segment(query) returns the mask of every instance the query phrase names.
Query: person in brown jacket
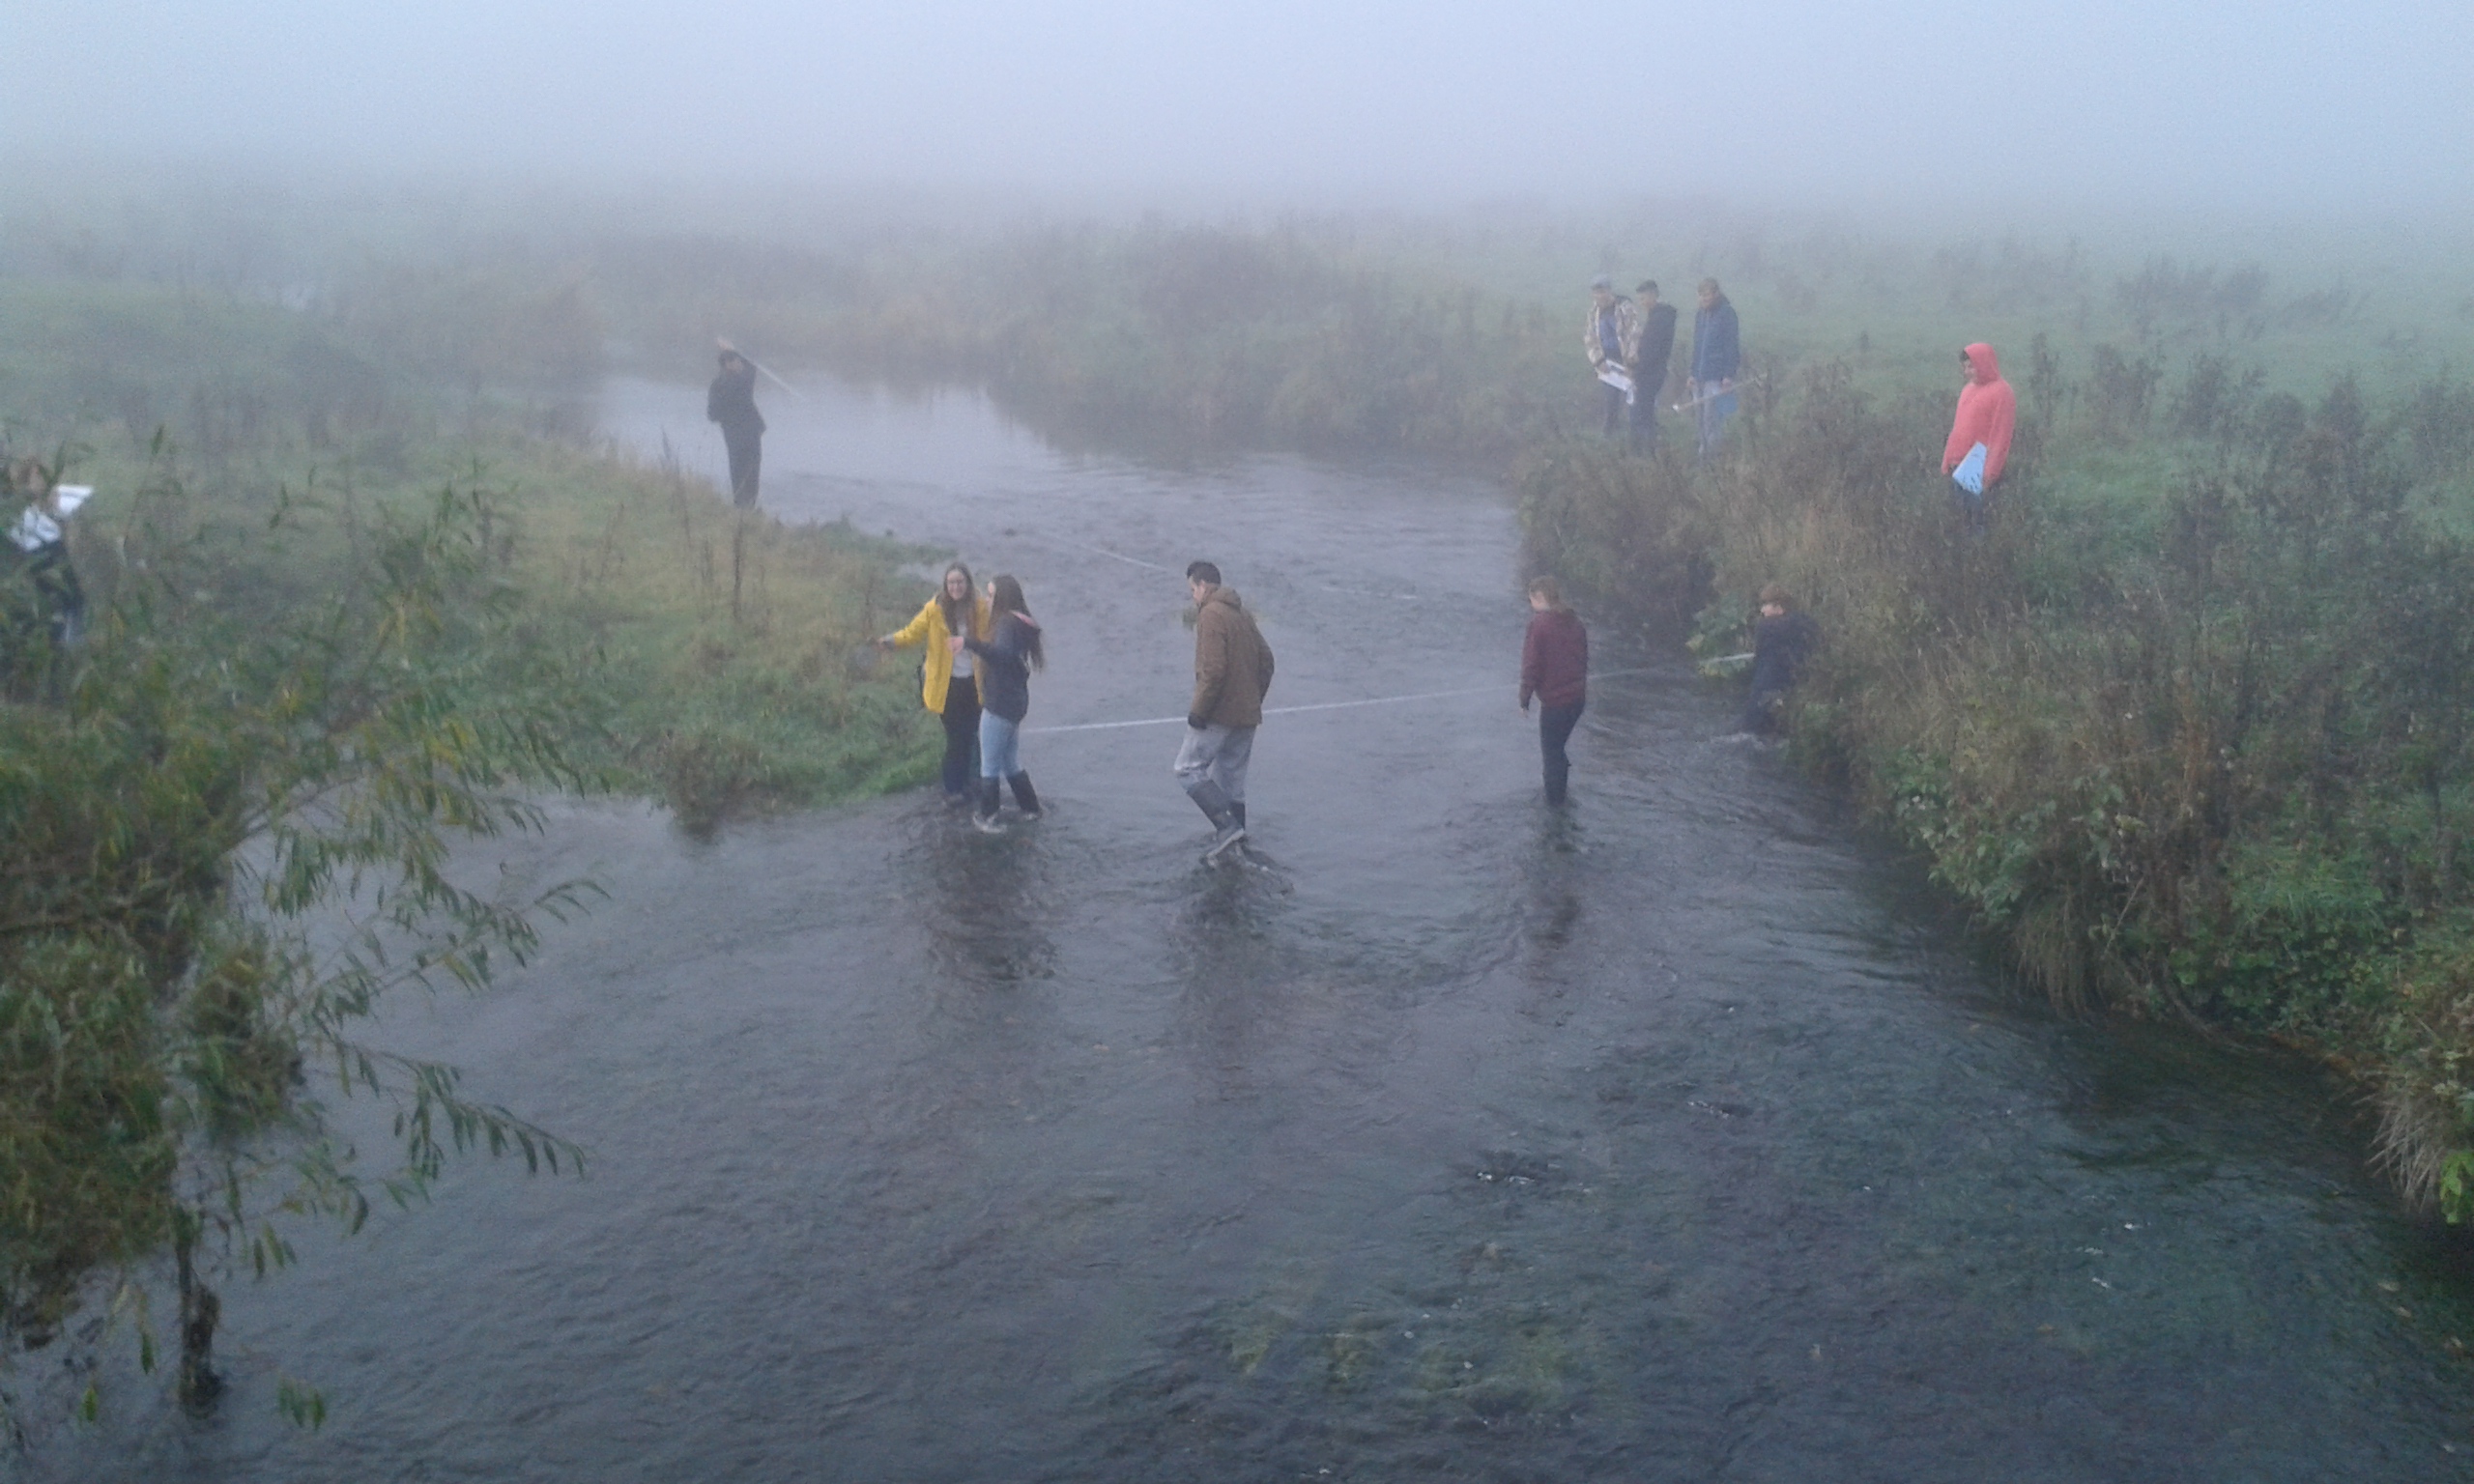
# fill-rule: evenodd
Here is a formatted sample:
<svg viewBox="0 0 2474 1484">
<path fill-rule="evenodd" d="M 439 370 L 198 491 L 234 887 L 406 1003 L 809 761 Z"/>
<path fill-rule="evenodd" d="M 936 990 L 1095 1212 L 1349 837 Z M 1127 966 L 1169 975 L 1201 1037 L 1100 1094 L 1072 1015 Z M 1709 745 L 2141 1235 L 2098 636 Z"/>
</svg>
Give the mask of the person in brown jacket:
<svg viewBox="0 0 2474 1484">
<path fill-rule="evenodd" d="M 1274 667 L 1274 655 L 1233 588 L 1223 586 L 1219 568 L 1209 561 L 1194 561 L 1187 569 L 1190 592 L 1195 605 L 1195 687 L 1187 717 L 1188 728 L 1173 767 L 1181 785 L 1213 825 L 1216 834 L 1203 858 L 1213 862 L 1246 837 L 1245 777 Z"/>
</svg>

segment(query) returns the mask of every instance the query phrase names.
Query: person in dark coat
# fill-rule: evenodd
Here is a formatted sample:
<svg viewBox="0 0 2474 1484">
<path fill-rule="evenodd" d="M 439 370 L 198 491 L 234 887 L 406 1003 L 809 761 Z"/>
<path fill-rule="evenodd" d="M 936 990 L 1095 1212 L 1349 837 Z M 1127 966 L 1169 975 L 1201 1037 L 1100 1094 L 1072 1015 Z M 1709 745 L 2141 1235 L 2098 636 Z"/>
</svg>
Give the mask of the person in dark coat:
<svg viewBox="0 0 2474 1484">
<path fill-rule="evenodd" d="M 1588 661 L 1586 628 L 1561 598 L 1558 584 L 1552 576 L 1539 576 L 1529 584 L 1528 596 L 1533 614 L 1524 641 L 1518 705 L 1525 717 L 1534 697 L 1540 704 L 1539 734 L 1545 799 L 1549 806 L 1560 807 L 1566 802 L 1569 764 L 1566 746 L 1585 708 Z"/>
<path fill-rule="evenodd" d="M 1660 301 L 1658 284 L 1654 280 L 1643 280 L 1635 290 L 1641 324 L 1632 371 L 1636 394 L 1632 409 L 1631 436 L 1635 448 L 1645 453 L 1658 444 L 1657 404 L 1668 376 L 1678 319 L 1677 309 Z"/>
<path fill-rule="evenodd" d="M 720 370 L 708 388 L 707 418 L 720 426 L 726 446 L 734 503 L 743 509 L 757 504 L 761 465 L 761 440 L 766 426 L 753 400 L 756 372 L 754 365 L 725 342 L 719 356 Z"/>
<path fill-rule="evenodd" d="M 1033 785 L 1019 759 L 1019 731 L 1028 709 L 1028 671 L 1045 667 L 1041 628 L 1028 613 L 1019 579 L 1002 573 L 992 580 L 987 590 L 991 622 L 986 639 L 966 634 L 953 636 L 950 642 L 957 653 L 965 648 L 981 660 L 979 745 L 982 767 L 973 823 L 985 833 L 999 833 L 1000 782 L 1009 783 L 1018 805 L 1025 816 L 1038 817 L 1043 812 Z"/>
<path fill-rule="evenodd" d="M 1794 610 L 1793 600 L 1785 588 L 1772 583 L 1759 594 L 1759 616 L 1756 622 L 1750 693 L 1738 730 L 1758 736 L 1777 730 L 1779 705 L 1819 640 L 1819 624 L 1807 614 Z"/>
</svg>

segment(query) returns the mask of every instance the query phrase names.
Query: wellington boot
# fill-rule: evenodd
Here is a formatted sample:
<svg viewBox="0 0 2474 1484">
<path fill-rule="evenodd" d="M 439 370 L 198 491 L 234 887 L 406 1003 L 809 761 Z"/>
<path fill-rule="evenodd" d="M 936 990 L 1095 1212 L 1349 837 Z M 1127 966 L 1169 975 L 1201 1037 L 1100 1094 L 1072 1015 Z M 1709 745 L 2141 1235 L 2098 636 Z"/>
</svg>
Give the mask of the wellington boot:
<svg viewBox="0 0 2474 1484">
<path fill-rule="evenodd" d="M 1237 827 L 1243 831 L 1247 825 L 1246 804 L 1241 800 L 1231 801 L 1229 807 L 1230 813 Z"/>
<path fill-rule="evenodd" d="M 1206 779 L 1188 789 L 1189 797 L 1213 824 L 1216 828 L 1224 828 L 1231 822 L 1233 803 L 1216 782 Z"/>
<path fill-rule="evenodd" d="M 973 826 L 984 833 L 998 834 L 1003 832 L 1003 826 L 997 815 L 1001 794 L 1001 785 L 997 779 L 984 779 L 979 782 L 979 796 L 972 819 Z"/>
<path fill-rule="evenodd" d="M 1026 772 L 1017 772 L 1010 776 L 1009 782 L 1016 803 L 1025 816 L 1038 817 L 1044 813 L 1040 800 Z"/>
<path fill-rule="evenodd" d="M 1246 837 L 1246 829 L 1237 816 L 1237 808 L 1217 783 L 1207 779 L 1189 789 L 1189 795 L 1211 822 L 1215 830 L 1215 836 L 1202 857 L 1206 863 L 1215 862 Z"/>
</svg>

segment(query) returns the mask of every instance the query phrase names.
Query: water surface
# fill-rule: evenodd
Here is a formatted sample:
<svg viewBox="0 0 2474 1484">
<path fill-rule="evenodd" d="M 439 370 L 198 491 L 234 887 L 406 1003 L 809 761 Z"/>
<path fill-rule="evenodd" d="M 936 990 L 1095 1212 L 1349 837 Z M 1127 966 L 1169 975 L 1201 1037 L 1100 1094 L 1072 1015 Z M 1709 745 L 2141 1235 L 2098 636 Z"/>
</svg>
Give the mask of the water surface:
<svg viewBox="0 0 2474 1484">
<path fill-rule="evenodd" d="M 1190 681 L 1182 565 L 1218 559 L 1279 652 L 1276 706 L 1484 687 L 1477 694 L 1271 718 L 1254 755 L 1255 868 L 1200 867 L 1205 825 L 1169 778 L 1175 726 L 1030 734 L 1022 751 L 1052 816 L 988 840 L 922 794 L 736 826 L 698 843 L 641 807 L 583 806 L 503 855 L 519 880 L 595 873 L 612 900 L 485 999 L 405 1013 L 393 1034 L 468 1068 L 471 1085 L 589 1143 L 590 1178 L 533 1180 L 475 1161 L 436 1201 L 348 1241 L 305 1240 L 301 1270 L 232 1294 L 225 1341 L 236 1391 L 214 1424 L 138 1409 L 108 1435 L 44 1451 L 58 1477 L 204 1480 L 547 1479 L 2428 1480 L 2470 1475 L 2474 1376 L 2446 1344 L 2468 1329 L 2461 1250 L 2396 1209 L 2361 1162 L 2362 1128 L 2310 1067 L 2148 1028 L 2068 1024 L 2013 1002 L 1913 877 L 1771 755 L 1720 741 L 1734 700 L 1600 623 L 1594 688 L 1567 817 L 1540 808 L 1533 728 L 1511 704 L 1522 606 L 1514 522 L 1495 489 L 1426 470 L 1257 458 L 1182 471 L 1059 456 L 967 394 L 908 401 L 817 384 L 805 405 L 770 396 L 765 503 L 790 519 L 850 519 L 1020 575 L 1050 637 L 1032 727 L 1177 716 Z M 698 387 L 618 383 L 603 414 L 616 436 L 719 471 Z M 312 1437 L 272 1419 L 276 1364 L 326 1388 L 333 1416 Z"/>
</svg>

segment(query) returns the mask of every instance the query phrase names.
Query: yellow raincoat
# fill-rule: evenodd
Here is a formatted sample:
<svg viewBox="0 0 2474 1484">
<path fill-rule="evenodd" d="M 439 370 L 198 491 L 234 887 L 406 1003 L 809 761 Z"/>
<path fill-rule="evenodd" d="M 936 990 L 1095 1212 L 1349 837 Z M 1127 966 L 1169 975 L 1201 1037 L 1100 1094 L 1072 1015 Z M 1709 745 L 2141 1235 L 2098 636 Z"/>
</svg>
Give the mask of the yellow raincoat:
<svg viewBox="0 0 2474 1484">
<path fill-rule="evenodd" d="M 922 701 L 931 713 L 942 714 L 953 669 L 953 657 L 947 641 L 949 636 L 940 603 L 933 596 L 909 623 L 889 638 L 895 646 L 924 645 Z M 972 636 L 984 641 L 989 637 L 990 606 L 985 595 L 973 595 Z"/>
</svg>

